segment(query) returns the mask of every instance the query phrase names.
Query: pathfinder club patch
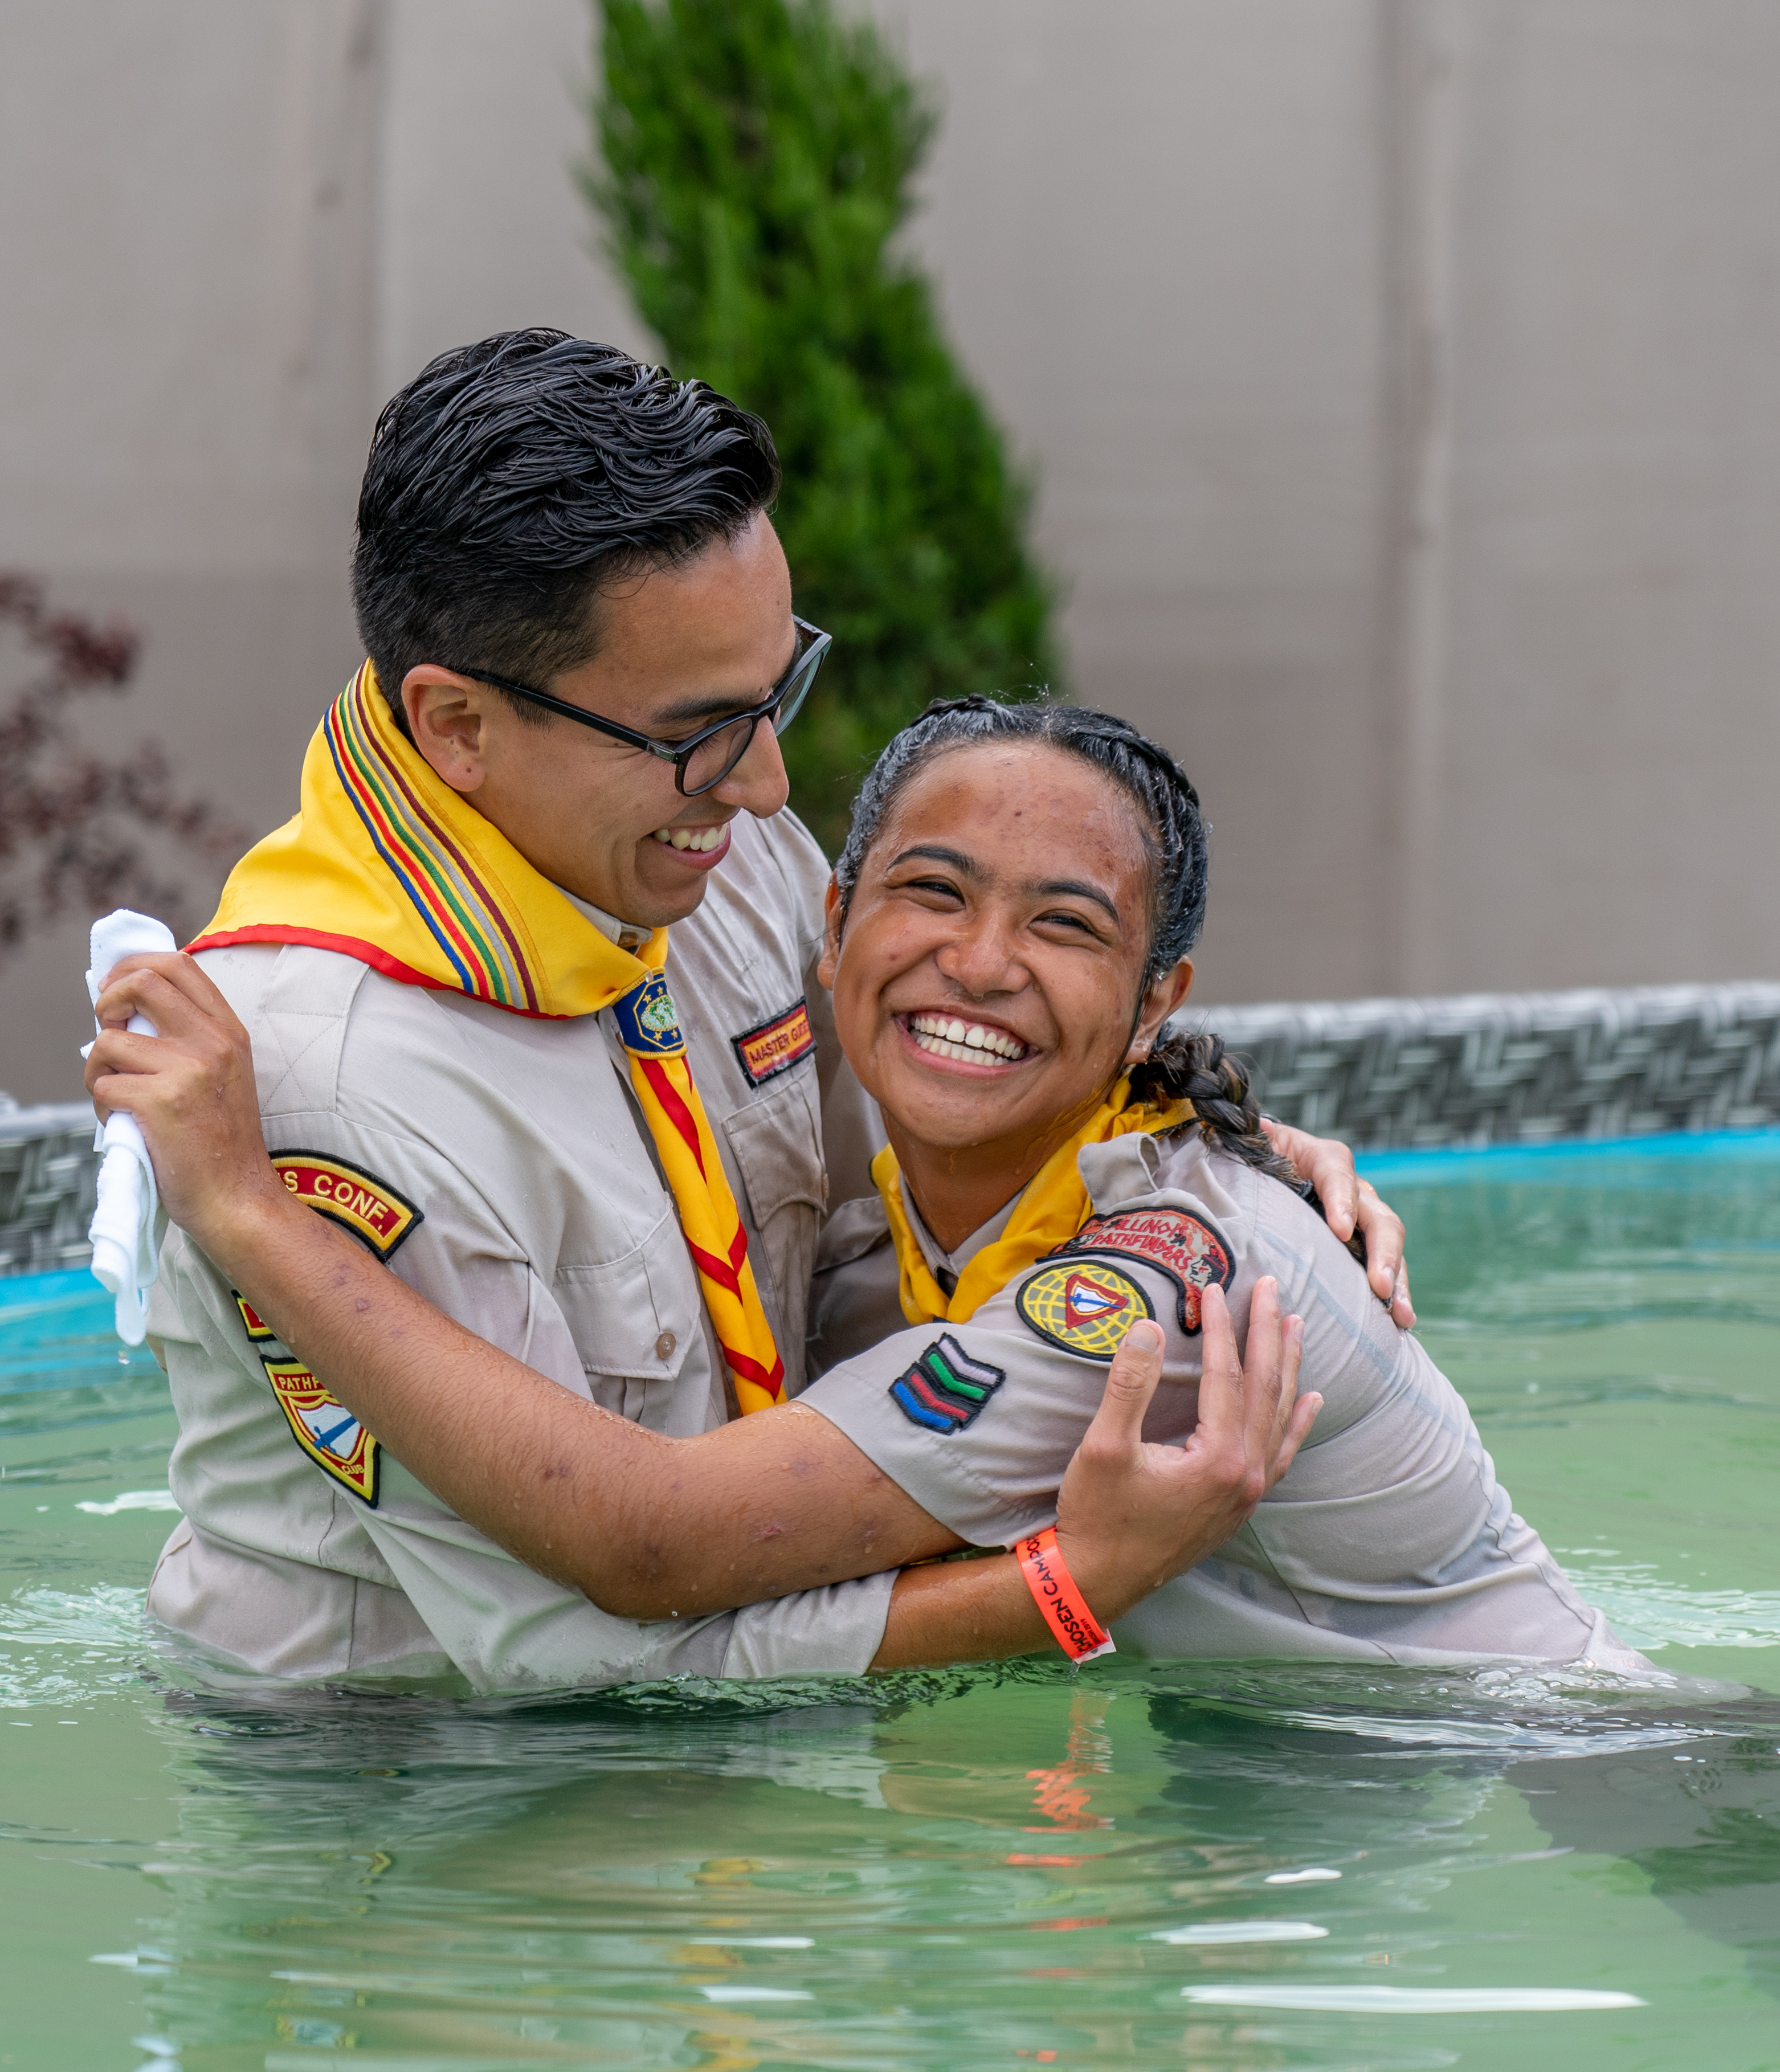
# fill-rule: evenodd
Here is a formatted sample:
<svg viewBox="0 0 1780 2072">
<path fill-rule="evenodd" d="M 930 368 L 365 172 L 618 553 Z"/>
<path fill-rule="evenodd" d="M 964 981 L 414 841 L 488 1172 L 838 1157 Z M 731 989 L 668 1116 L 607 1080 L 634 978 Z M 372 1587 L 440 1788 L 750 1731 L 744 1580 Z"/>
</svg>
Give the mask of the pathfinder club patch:
<svg viewBox="0 0 1780 2072">
<path fill-rule="evenodd" d="M 944 1435 L 964 1429 L 976 1419 L 1006 1378 L 1003 1371 L 972 1359 L 950 1334 L 943 1334 L 888 1391 L 904 1415 L 916 1424 Z"/>
<path fill-rule="evenodd" d="M 381 1259 L 387 1260 L 425 1217 L 417 1207 L 375 1176 L 343 1161 L 315 1153 L 293 1149 L 273 1154 L 273 1162 L 288 1191 L 319 1211 L 331 1217 L 360 1239 Z"/>
<path fill-rule="evenodd" d="M 1235 1277 L 1230 1246 L 1208 1222 L 1179 1209 L 1166 1207 L 1090 1218 L 1071 1240 L 1047 1256 L 1054 1259 L 1090 1256 L 1129 1256 L 1161 1270 L 1176 1284 L 1178 1314 L 1182 1330 L 1190 1337 L 1200 1330 L 1200 1290 L 1214 1284 L 1227 1289 Z"/>
<path fill-rule="evenodd" d="M 305 1367 L 294 1361 L 262 1357 L 261 1363 L 298 1444 L 331 1478 L 370 1507 L 377 1503 L 380 1463 L 380 1445 Z"/>
<path fill-rule="evenodd" d="M 1110 1363 L 1133 1321 L 1154 1316 L 1149 1299 L 1137 1283 L 1115 1268 L 1087 1259 L 1077 1264 L 1046 1266 L 1025 1281 L 1016 1301 L 1022 1318 L 1043 1339 L 1080 1357 Z"/>
<path fill-rule="evenodd" d="M 812 1052 L 816 1046 L 805 999 L 800 999 L 791 1009 L 731 1040 L 744 1073 L 754 1087 L 787 1071 Z"/>
<path fill-rule="evenodd" d="M 684 1038 L 678 1025 L 676 1009 L 663 975 L 658 972 L 611 1004 L 623 1044 L 629 1051 L 646 1056 L 675 1055 L 684 1050 Z"/>
</svg>

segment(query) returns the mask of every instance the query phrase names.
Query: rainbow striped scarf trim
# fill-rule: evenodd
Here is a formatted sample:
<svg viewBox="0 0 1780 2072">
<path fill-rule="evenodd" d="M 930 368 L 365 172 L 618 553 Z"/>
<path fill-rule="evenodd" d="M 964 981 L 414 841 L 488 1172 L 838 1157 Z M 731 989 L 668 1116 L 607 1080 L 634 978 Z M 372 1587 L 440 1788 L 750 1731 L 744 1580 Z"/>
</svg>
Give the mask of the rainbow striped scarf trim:
<svg viewBox="0 0 1780 2072">
<path fill-rule="evenodd" d="M 232 874 L 215 918 L 190 948 L 195 951 L 251 942 L 302 943 L 347 954 L 401 982 L 458 993 L 516 1013 L 545 1018 L 585 1015 L 609 1005 L 665 961 L 665 933 L 660 931 L 638 959 L 611 942 L 461 796 L 447 786 L 397 728 L 368 660 L 327 713 L 306 754 L 299 814 L 251 849 Z"/>
<path fill-rule="evenodd" d="M 635 1093 L 676 1203 L 680 1227 L 743 1413 L 783 1400 L 783 1367 L 749 1260 L 746 1235 L 698 1093 L 664 972 L 668 937 L 659 928 L 636 956 L 614 944 L 464 798 L 448 787 L 396 727 L 368 660 L 328 711 L 306 754 L 299 814 L 251 849 L 231 874 L 217 914 L 191 951 L 258 943 L 302 944 L 347 954 L 399 982 L 460 993 L 514 1013 L 542 1018 L 576 1018 L 615 1008 Z"/>
</svg>

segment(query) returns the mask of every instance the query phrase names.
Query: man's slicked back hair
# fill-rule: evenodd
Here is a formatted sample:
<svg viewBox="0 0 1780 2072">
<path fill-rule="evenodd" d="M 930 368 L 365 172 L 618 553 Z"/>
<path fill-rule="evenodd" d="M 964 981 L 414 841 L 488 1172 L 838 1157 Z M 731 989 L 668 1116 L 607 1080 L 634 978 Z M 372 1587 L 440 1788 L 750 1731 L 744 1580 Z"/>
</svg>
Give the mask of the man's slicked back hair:
<svg viewBox="0 0 1780 2072">
<path fill-rule="evenodd" d="M 628 574 L 684 563 L 718 540 L 734 541 L 776 495 L 781 478 L 767 426 L 701 382 L 680 380 L 616 349 L 547 328 L 505 332 L 438 356 L 384 409 L 374 433 L 359 505 L 353 590 L 361 636 L 398 723 L 406 731 L 399 692 L 408 671 L 427 661 L 465 672 L 483 669 L 541 688 L 592 658 L 598 644 L 594 597 L 600 586 Z M 547 716 L 516 699 L 514 709 L 542 722 Z"/>
</svg>

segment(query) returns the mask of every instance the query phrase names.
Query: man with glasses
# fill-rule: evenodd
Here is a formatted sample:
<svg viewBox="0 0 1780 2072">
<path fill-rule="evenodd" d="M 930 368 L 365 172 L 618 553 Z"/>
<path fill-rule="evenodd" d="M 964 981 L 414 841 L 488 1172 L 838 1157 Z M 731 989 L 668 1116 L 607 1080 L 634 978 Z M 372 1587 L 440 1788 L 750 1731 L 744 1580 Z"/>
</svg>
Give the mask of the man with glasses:
<svg viewBox="0 0 1780 2072">
<path fill-rule="evenodd" d="M 827 863 L 791 815 L 776 736 L 808 693 L 829 636 L 794 618 L 787 562 L 766 513 L 779 477 L 766 428 L 721 397 L 605 347 L 544 331 L 505 335 L 436 359 L 383 413 L 360 502 L 354 591 L 368 661 L 320 728 L 305 765 L 302 813 L 242 861 L 195 952 L 251 1030 L 267 1142 L 290 1189 L 345 1224 L 442 1308 L 586 1398 L 664 1433 L 696 1433 L 801 1385 L 806 1293 L 832 1162 L 863 1192 L 873 1126 L 812 982 Z M 229 1667 L 304 1677 L 456 1669 L 485 1688 L 692 1672 L 744 1675 L 866 1664 L 881 1634 L 888 1578 L 679 1626 L 633 1626 L 524 1568 L 452 1515 L 353 1422 L 175 1231 L 152 1314 L 181 1419 L 171 1480 L 184 1513 L 155 1573 L 150 1610 Z"/>
<path fill-rule="evenodd" d="M 800 709 L 832 642 L 832 636 L 795 615 L 791 621 L 797 639 L 791 663 L 765 701 L 742 713 L 718 718 L 680 740 L 661 741 L 507 677 L 480 668 L 466 672 L 475 679 L 673 764 L 676 788 L 684 796 L 694 798 L 714 789 L 734 769 L 750 747 L 755 730 L 763 719 L 771 722 L 775 733 L 783 733 Z M 697 701 L 689 700 L 693 716 L 697 716 Z M 656 838 L 667 839 L 671 831 L 662 829 Z"/>
<path fill-rule="evenodd" d="M 505 334 L 438 358 L 386 408 L 375 433 L 360 504 L 354 594 L 368 660 L 322 722 L 305 761 L 300 814 L 242 859 L 195 952 L 250 1032 L 265 1141 L 289 1190 L 344 1226 L 440 1309 L 579 1396 L 663 1434 L 693 1434 L 798 1392 L 815 1240 L 828 1196 L 865 1194 L 876 1119 L 832 1039 L 825 993 L 813 981 L 828 865 L 792 816 L 776 737 L 808 693 L 829 636 L 792 616 L 790 574 L 767 513 L 779 476 L 767 428 L 711 390 L 559 332 Z M 177 1230 L 166 1245 L 150 1318 L 181 1420 L 170 1478 L 183 1514 L 153 1579 L 150 1611 L 228 1670 L 310 1678 L 458 1672 L 480 1689 L 568 1686 L 688 1673 L 740 1676 L 865 1668 L 879 1646 L 892 1577 L 874 1577 L 715 1617 L 638 1626 L 524 1566 L 458 1517 L 380 1447 Z"/>
</svg>

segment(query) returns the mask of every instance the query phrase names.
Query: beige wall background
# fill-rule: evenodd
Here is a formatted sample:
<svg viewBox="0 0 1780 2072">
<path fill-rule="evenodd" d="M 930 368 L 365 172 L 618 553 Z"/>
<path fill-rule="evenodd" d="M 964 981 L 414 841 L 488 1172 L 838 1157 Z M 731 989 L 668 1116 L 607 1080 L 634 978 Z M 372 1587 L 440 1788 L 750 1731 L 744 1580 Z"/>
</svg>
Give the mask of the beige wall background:
<svg viewBox="0 0 1780 2072">
<path fill-rule="evenodd" d="M 1149 726 L 1186 759 L 1215 821 L 1215 886 L 1200 988 L 1213 1001 L 1780 975 L 1770 832 L 1780 725 L 1780 18 L 1772 0 L 879 0 L 876 10 L 948 106 L 915 241 L 936 273 L 956 343 L 1041 481 L 1040 547 L 1068 586 L 1065 627 L 1078 693 Z M 134 619 L 147 639 L 138 689 L 103 722 L 119 745 L 151 733 L 255 829 L 292 810 L 302 743 L 356 659 L 345 579 L 356 478 L 377 406 L 434 352 L 501 327 L 542 321 L 647 351 L 569 176 L 585 143 L 590 20 L 576 0 L 10 0 L 0 39 L 0 563 L 45 574 L 59 600 Z M 83 923 L 0 967 L 0 1084 L 28 1099 L 77 1094 Z"/>
</svg>

